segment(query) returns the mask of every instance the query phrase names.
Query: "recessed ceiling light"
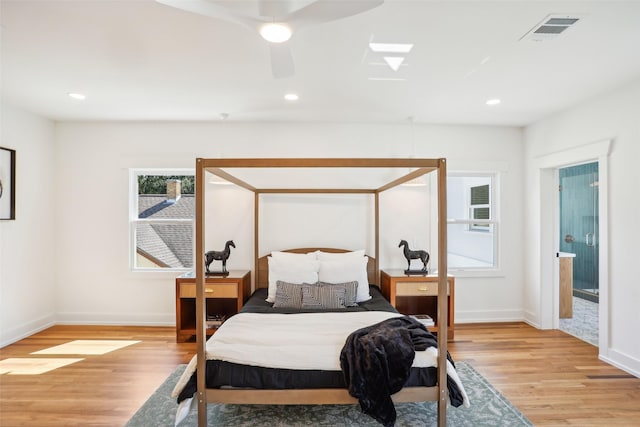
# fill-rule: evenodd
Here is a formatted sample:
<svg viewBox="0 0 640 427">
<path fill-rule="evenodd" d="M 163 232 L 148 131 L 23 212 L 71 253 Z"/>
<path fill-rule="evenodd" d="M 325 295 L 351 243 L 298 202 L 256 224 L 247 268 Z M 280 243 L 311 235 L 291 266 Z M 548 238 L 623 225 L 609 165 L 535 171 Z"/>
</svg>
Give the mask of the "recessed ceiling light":
<svg viewBox="0 0 640 427">
<path fill-rule="evenodd" d="M 265 23 L 260 29 L 260 35 L 266 40 L 273 43 L 281 43 L 286 41 L 290 39 L 292 32 L 291 28 L 285 24 L 279 23 Z"/>
<path fill-rule="evenodd" d="M 293 93 L 288 93 L 284 95 L 284 98 L 289 101 L 296 101 L 300 98 L 299 97 L 297 94 Z"/>
<path fill-rule="evenodd" d="M 501 100 L 499 99 L 490 99 L 486 101 L 486 105 L 493 106 L 493 105 L 497 105 L 501 103 Z"/>
<path fill-rule="evenodd" d="M 414 45 L 412 44 L 385 43 L 369 43 L 370 49 L 374 52 L 399 53 L 409 53 Z"/>
<path fill-rule="evenodd" d="M 86 95 L 79 93 L 68 93 L 68 96 L 74 99 L 79 100 L 84 100 L 86 99 Z"/>
</svg>

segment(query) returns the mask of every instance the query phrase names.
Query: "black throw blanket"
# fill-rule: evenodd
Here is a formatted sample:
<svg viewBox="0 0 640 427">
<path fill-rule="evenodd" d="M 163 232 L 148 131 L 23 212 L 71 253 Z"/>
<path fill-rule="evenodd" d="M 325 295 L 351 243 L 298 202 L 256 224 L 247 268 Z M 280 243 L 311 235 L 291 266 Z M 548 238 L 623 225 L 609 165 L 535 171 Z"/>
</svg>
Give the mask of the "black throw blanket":
<svg viewBox="0 0 640 427">
<path fill-rule="evenodd" d="M 428 331 L 422 323 L 408 316 L 389 319 L 358 330 L 349 335 L 341 352 L 340 363 L 350 395 L 358 399 L 363 413 L 368 414 L 386 427 L 394 426 L 396 419 L 396 412 L 391 395 L 401 390 L 408 378 L 415 355 L 415 351 L 422 351 L 429 347 L 437 347 L 436 337 Z M 449 360 L 453 363 L 448 354 Z"/>
</svg>

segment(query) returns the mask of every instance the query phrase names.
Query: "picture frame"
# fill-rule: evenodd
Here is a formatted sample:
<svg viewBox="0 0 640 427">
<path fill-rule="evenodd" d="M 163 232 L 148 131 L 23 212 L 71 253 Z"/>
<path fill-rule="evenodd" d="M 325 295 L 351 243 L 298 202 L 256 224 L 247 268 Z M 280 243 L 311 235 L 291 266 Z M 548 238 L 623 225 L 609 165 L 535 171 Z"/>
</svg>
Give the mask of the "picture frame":
<svg viewBox="0 0 640 427">
<path fill-rule="evenodd" d="M 0 147 L 0 220 L 15 220 L 15 204 L 16 194 L 15 190 L 16 174 L 16 151 L 5 147 Z"/>
</svg>

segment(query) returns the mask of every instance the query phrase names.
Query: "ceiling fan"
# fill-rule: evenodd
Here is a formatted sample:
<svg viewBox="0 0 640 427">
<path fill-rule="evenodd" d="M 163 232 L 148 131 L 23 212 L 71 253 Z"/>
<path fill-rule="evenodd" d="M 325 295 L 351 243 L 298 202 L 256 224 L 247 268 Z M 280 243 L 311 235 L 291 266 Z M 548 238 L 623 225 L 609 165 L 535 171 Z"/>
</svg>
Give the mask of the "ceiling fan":
<svg viewBox="0 0 640 427">
<path fill-rule="evenodd" d="M 295 68 L 290 49 L 286 42 L 300 28 L 316 25 L 359 14 L 383 4 L 384 0 L 260 0 L 251 2 L 223 0 L 156 0 L 157 2 L 180 9 L 191 12 L 240 24 L 245 27 L 258 32 L 269 44 L 272 73 L 275 78 L 283 78 L 293 76 Z"/>
</svg>

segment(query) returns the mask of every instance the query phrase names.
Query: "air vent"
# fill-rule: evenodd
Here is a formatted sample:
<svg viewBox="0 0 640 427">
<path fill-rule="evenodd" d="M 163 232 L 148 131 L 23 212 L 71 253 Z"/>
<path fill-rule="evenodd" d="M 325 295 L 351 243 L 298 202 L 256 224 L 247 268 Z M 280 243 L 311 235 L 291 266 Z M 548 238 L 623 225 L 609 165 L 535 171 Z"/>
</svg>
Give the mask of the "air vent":
<svg viewBox="0 0 640 427">
<path fill-rule="evenodd" d="M 549 40 L 558 36 L 577 23 L 582 18 L 574 15 L 573 16 L 563 15 L 549 15 L 522 37 L 520 40 L 539 41 Z"/>
</svg>

